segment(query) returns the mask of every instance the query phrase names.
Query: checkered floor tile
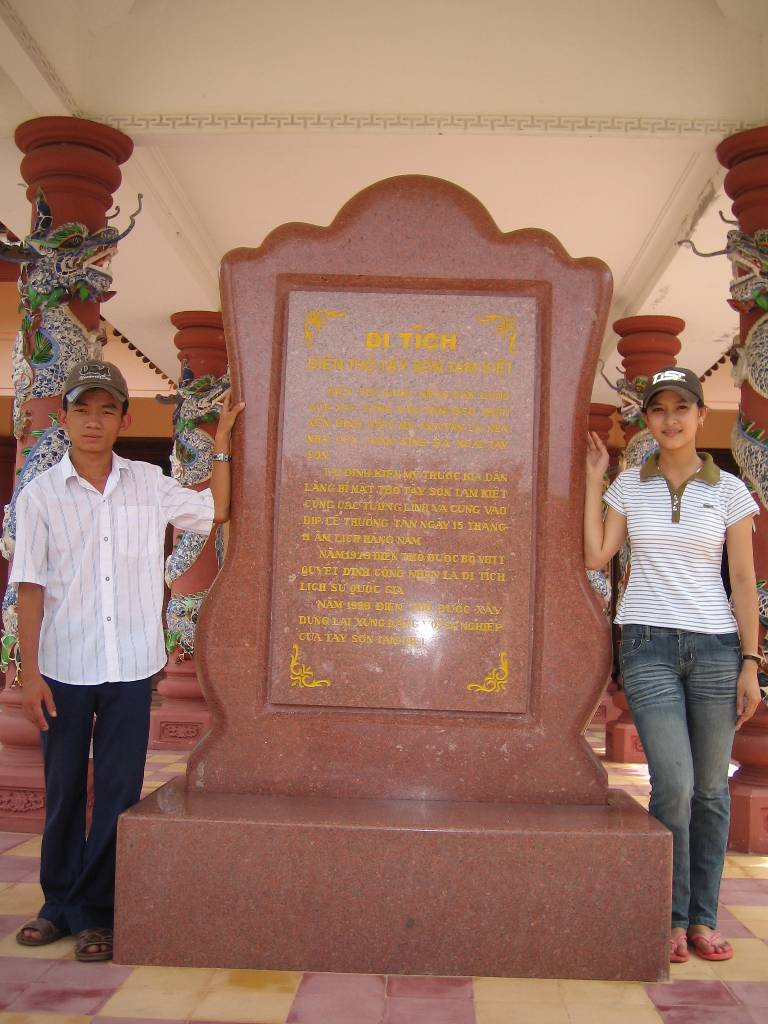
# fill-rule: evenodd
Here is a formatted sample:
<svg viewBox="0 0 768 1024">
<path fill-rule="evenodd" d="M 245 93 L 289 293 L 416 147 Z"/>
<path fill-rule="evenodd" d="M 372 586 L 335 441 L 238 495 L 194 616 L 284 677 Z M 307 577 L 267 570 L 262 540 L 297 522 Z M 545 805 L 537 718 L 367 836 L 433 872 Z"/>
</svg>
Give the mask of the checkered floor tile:
<svg viewBox="0 0 768 1024">
<path fill-rule="evenodd" d="M 735 946 L 736 955 L 730 962 L 708 963 L 693 956 L 687 964 L 672 966 L 670 982 L 662 984 L 487 978 L 430 978 L 207 969 L 124 967 L 111 964 L 79 964 L 74 960 L 72 938 L 38 949 L 18 946 L 14 932 L 39 909 L 39 837 L 0 832 L 0 1024 L 223 1024 L 231 1021 L 246 1024 L 654 1024 L 768 1024 L 768 857 L 728 855 L 721 892 L 720 928 Z M 646 766 L 606 764 L 611 785 L 621 787 L 646 807 L 649 789 Z M 150 753 L 147 760 L 144 795 L 185 770 L 184 754 Z M 587 736 L 598 754 L 604 756 L 603 729 L 591 729 Z"/>
</svg>

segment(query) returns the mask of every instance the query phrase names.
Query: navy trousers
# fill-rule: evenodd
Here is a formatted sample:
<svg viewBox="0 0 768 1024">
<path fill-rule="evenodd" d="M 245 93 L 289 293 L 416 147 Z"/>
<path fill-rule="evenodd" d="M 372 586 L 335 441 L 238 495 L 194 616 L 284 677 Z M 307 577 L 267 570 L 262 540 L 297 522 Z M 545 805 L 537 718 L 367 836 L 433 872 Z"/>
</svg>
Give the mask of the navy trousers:
<svg viewBox="0 0 768 1024">
<path fill-rule="evenodd" d="M 113 927 L 117 816 L 140 799 L 148 743 L 151 679 L 90 685 L 73 685 L 46 678 L 54 699 L 58 716 L 48 719 L 49 731 L 41 733 L 46 789 L 46 814 L 41 853 L 41 885 L 45 900 L 39 915 L 72 935 L 91 927 Z M 86 836 L 87 771 L 91 737 L 93 741 L 94 782 L 94 802 L 91 829 Z"/>
</svg>

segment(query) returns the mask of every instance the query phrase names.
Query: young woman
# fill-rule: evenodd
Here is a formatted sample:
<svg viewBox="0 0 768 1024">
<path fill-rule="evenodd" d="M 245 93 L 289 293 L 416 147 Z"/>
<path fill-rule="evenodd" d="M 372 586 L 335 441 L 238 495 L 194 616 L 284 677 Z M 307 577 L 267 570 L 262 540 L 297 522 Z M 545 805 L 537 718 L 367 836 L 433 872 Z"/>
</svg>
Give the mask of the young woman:
<svg viewBox="0 0 768 1024">
<path fill-rule="evenodd" d="M 728 765 L 734 733 L 758 708 L 758 612 L 752 548 L 753 517 L 760 510 L 742 481 L 715 466 L 710 455 L 696 453 L 696 436 L 707 415 L 700 382 L 691 370 L 668 366 L 648 381 L 643 402 L 646 422 L 660 449 L 641 467 L 624 470 L 603 496 L 603 478 L 608 466 L 608 452 L 596 433 L 588 436 L 584 532 L 585 561 L 588 568 L 603 568 L 629 536 L 631 547 L 630 579 L 615 621 L 622 626 L 620 658 L 625 693 L 648 760 L 652 789 L 649 811 L 673 833 L 673 875 L 670 962 L 688 961 L 688 943 L 706 960 L 730 960 L 733 947 L 715 930 L 718 897 L 729 827 Z M 729 606 L 720 576 L 723 542 L 727 545 L 733 612 Z M 602 500 L 609 507 L 603 521 Z"/>
</svg>

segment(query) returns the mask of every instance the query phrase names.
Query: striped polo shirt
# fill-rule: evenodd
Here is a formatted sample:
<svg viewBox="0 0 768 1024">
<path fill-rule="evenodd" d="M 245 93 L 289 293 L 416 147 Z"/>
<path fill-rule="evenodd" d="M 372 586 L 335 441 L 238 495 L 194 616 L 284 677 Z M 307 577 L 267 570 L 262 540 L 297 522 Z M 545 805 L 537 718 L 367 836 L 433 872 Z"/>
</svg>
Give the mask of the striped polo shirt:
<svg viewBox="0 0 768 1024">
<path fill-rule="evenodd" d="M 615 620 L 617 624 L 655 625 L 703 633 L 735 632 L 737 628 L 721 579 L 722 551 L 727 528 L 745 517 L 759 514 L 759 508 L 742 481 L 730 473 L 720 471 L 708 453 L 700 454 L 703 464 L 697 473 L 675 491 L 659 469 L 657 451 L 640 467 L 629 468 L 620 474 L 604 495 L 605 503 L 625 517 L 631 546 L 630 578 Z"/>
<path fill-rule="evenodd" d="M 113 455 L 112 469 L 102 493 L 78 475 L 67 453 L 59 463 L 36 477 L 20 492 L 16 506 L 17 532 L 10 583 L 34 583 L 44 588 L 44 607 L 39 649 L 40 672 L 63 683 L 95 684 L 148 678 L 160 669 L 166 660 L 162 626 L 164 539 L 167 524 L 208 535 L 213 523 L 213 498 L 210 490 L 194 491 L 163 475 L 159 467 Z"/>
</svg>

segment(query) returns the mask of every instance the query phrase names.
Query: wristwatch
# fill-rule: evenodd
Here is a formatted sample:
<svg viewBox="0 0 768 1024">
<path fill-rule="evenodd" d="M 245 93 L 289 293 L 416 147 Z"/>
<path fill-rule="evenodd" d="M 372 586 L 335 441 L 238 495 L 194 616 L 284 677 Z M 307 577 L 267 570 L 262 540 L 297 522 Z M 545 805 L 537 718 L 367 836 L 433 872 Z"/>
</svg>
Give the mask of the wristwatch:
<svg viewBox="0 0 768 1024">
<path fill-rule="evenodd" d="M 232 462 L 232 458 L 231 454 L 222 452 L 218 452 L 213 454 L 212 459 L 214 461 L 230 463 Z"/>
</svg>

